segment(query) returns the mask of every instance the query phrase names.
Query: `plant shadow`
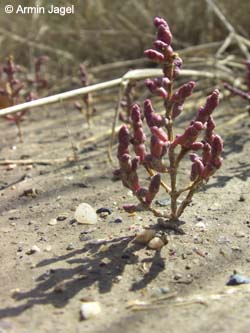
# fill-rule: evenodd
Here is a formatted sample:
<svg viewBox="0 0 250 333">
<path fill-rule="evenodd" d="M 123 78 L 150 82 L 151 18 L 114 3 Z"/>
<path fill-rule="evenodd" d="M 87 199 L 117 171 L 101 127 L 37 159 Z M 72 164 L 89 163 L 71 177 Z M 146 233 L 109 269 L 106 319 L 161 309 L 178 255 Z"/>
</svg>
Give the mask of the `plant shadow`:
<svg viewBox="0 0 250 333">
<path fill-rule="evenodd" d="M 89 242 L 81 249 L 74 250 L 69 253 L 39 262 L 36 267 L 45 267 L 48 269 L 36 279 L 36 286 L 32 289 L 22 292 L 16 292 L 12 297 L 18 302 L 23 303 L 15 306 L 0 309 L 0 318 L 10 317 L 14 317 L 19 315 L 26 310 L 36 305 L 41 305 L 50 304 L 58 308 L 62 308 L 76 295 L 81 291 L 94 285 L 97 286 L 99 293 L 108 293 L 112 288 L 115 283 L 119 283 L 119 278 L 123 273 L 127 265 L 133 265 L 145 262 L 150 265 L 149 269 L 140 280 L 132 284 L 130 290 L 135 291 L 144 288 L 153 280 L 157 277 L 160 272 L 164 270 L 165 266 L 164 260 L 161 255 L 161 250 L 156 251 L 152 251 L 152 256 L 142 260 L 138 256 L 137 252 L 145 246 L 136 243 L 132 241 L 134 236 L 128 237 L 121 237 L 106 241 Z M 59 263 L 64 267 L 58 268 L 53 268 L 53 265 L 58 266 Z"/>
</svg>

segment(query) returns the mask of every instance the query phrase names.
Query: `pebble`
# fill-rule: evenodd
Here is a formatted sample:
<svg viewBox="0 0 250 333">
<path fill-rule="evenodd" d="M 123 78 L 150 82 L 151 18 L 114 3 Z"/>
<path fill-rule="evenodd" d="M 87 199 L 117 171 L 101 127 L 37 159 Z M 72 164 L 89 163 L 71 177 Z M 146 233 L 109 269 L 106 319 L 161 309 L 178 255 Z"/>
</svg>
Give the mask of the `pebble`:
<svg viewBox="0 0 250 333">
<path fill-rule="evenodd" d="M 67 247 L 66 250 L 72 250 L 76 247 L 72 244 L 74 243 L 70 243 Z"/>
<path fill-rule="evenodd" d="M 37 246 L 35 245 L 31 247 L 26 253 L 28 255 L 32 255 L 32 254 L 41 252 L 41 249 Z"/>
<path fill-rule="evenodd" d="M 233 246 L 231 247 L 232 251 L 237 252 L 242 252 L 242 249 L 238 246 Z"/>
<path fill-rule="evenodd" d="M 206 227 L 205 223 L 201 222 L 199 222 L 195 224 L 195 227 L 201 230 L 202 231 L 203 231 L 207 228 Z"/>
<path fill-rule="evenodd" d="M 56 221 L 63 221 L 67 219 L 68 218 L 68 214 L 67 213 L 64 213 L 60 214 L 59 217 L 58 215 L 56 219 L 58 220 Z"/>
<path fill-rule="evenodd" d="M 170 292 L 170 289 L 167 287 L 157 287 L 153 288 L 150 290 L 149 291 L 150 296 L 153 297 L 157 297 L 157 298 L 161 297 L 161 296 L 166 294 Z"/>
<path fill-rule="evenodd" d="M 49 246 L 46 246 L 44 250 L 46 251 L 44 252 L 50 252 L 52 250 L 52 246 L 48 245 Z"/>
<path fill-rule="evenodd" d="M 129 197 L 133 197 L 134 195 L 132 191 L 130 189 L 127 193 L 128 198 Z"/>
<path fill-rule="evenodd" d="M 239 200 L 240 202 L 244 202 L 246 200 L 244 195 L 242 195 L 244 194 L 240 195 Z"/>
<path fill-rule="evenodd" d="M 115 223 L 122 223 L 123 221 L 124 220 L 120 217 L 119 217 L 115 219 L 114 222 Z"/>
<path fill-rule="evenodd" d="M 142 244 L 148 244 L 148 242 L 150 242 L 154 237 L 156 233 L 156 231 L 152 229 L 145 229 L 141 231 L 135 236 L 135 242 Z"/>
<path fill-rule="evenodd" d="M 165 244 L 161 238 L 159 237 L 154 237 L 153 240 L 152 238 L 148 244 L 148 246 L 150 249 L 157 250 L 161 249 Z"/>
<path fill-rule="evenodd" d="M 237 231 L 234 233 L 235 237 L 240 238 L 244 238 L 245 237 L 245 233 L 243 232 Z"/>
<path fill-rule="evenodd" d="M 96 224 L 97 222 L 97 215 L 95 211 L 89 204 L 85 203 L 81 203 L 77 208 L 75 212 L 74 217 L 77 221 L 78 223 L 83 224 Z"/>
<path fill-rule="evenodd" d="M 124 220 L 120 217 L 117 218 L 113 220 L 109 221 L 109 223 L 122 223 L 123 221 Z"/>
<path fill-rule="evenodd" d="M 51 219 L 48 224 L 48 225 L 53 226 L 57 224 L 57 219 L 53 218 L 55 219 Z"/>
<path fill-rule="evenodd" d="M 98 214 L 104 213 L 108 213 L 108 215 L 112 214 L 112 210 L 110 208 L 104 207 L 102 207 L 96 210 L 97 215 Z"/>
<path fill-rule="evenodd" d="M 23 246 L 21 245 L 19 245 L 17 249 L 17 252 L 22 252 L 23 250 Z"/>
<path fill-rule="evenodd" d="M 86 320 L 97 316 L 101 313 L 101 307 L 99 302 L 86 302 L 81 305 L 80 312 L 81 318 L 82 320 Z"/>
<path fill-rule="evenodd" d="M 238 274 L 233 274 L 233 276 L 232 274 L 226 284 L 228 286 L 244 284 L 249 284 L 250 282 L 250 278 L 247 278 Z"/>
<path fill-rule="evenodd" d="M 178 273 L 176 273 L 173 278 L 176 282 L 177 281 L 181 279 L 182 278 L 182 274 Z"/>
</svg>

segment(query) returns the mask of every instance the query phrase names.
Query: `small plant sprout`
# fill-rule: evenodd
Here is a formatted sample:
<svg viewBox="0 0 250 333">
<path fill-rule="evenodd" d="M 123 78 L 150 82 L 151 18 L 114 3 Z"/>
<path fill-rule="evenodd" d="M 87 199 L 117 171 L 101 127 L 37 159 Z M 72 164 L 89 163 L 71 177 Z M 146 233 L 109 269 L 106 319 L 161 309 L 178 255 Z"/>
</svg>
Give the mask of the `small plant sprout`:
<svg viewBox="0 0 250 333">
<path fill-rule="evenodd" d="M 79 69 L 79 73 L 81 82 L 83 87 L 85 87 L 89 85 L 89 80 L 87 71 L 85 66 L 83 65 L 85 64 L 80 64 Z M 91 97 L 89 93 L 88 93 L 83 96 L 83 100 L 86 110 L 85 112 L 87 124 L 90 125 L 90 115 L 91 117 L 90 110 L 90 101 Z M 83 105 L 79 102 L 78 101 L 74 103 L 74 107 L 80 112 L 83 114 L 84 114 L 84 109 Z"/>
<path fill-rule="evenodd" d="M 30 82 L 36 93 L 34 94 L 33 92 L 33 98 L 31 99 L 35 99 L 35 96 L 37 96 L 41 94 L 39 92 L 48 87 L 48 81 L 44 76 L 44 71 L 43 69 L 45 64 L 49 61 L 49 57 L 45 55 L 42 55 L 36 58 L 35 57 L 34 70 L 34 78 L 28 80 L 29 84 Z"/>
<path fill-rule="evenodd" d="M 14 63 L 13 56 L 8 56 L 6 64 L 7 65 L 3 66 L 3 72 L 5 73 L 6 77 L 6 81 L 4 85 L 0 90 L 0 95 L 6 98 L 8 102 L 8 106 L 13 106 L 20 103 L 20 93 L 24 86 L 24 85 L 20 80 L 16 78 L 16 73 L 20 71 L 20 67 Z M 14 114 L 5 116 L 6 119 L 12 122 L 14 122 L 18 130 L 18 135 L 21 143 L 23 139 L 20 122 L 24 120 L 25 113 L 26 115 L 27 110 L 23 110 Z"/>
<path fill-rule="evenodd" d="M 13 106 L 25 101 L 28 102 L 34 100 L 38 98 L 38 92 L 42 89 L 46 88 L 48 83 L 46 79 L 43 76 L 41 69 L 42 65 L 46 63 L 50 59 L 46 56 L 41 56 L 35 59 L 35 72 L 34 79 L 20 80 L 17 75 L 20 71 L 20 66 L 14 63 L 13 56 L 9 56 L 5 65 L 3 66 L 2 71 L 5 75 L 5 78 L 3 78 L 3 84 L 1 85 L 0 92 L 1 104 L 3 104 L 3 107 L 8 107 Z M 24 110 L 5 116 L 5 118 L 11 122 L 15 123 L 18 130 L 18 135 L 21 143 L 23 141 L 23 137 L 21 127 L 21 123 L 24 119 L 25 115 L 28 110 Z M 30 91 L 27 86 L 29 83 L 32 87 Z M 32 91 L 34 88 L 35 92 Z M 26 92 L 24 93 L 24 89 Z"/>
<path fill-rule="evenodd" d="M 191 203 L 194 193 L 221 167 L 222 161 L 223 142 L 220 136 L 214 133 L 215 125 L 212 115 L 219 103 L 219 92 L 216 88 L 207 98 L 205 104 L 199 108 L 194 118 L 186 127 L 183 133 L 175 135 L 174 126 L 176 118 L 180 116 L 183 111 L 186 99 L 191 96 L 195 85 L 194 81 L 187 82 L 174 91 L 173 84 L 182 66 L 182 61 L 178 54 L 174 52 L 171 45 L 172 35 L 167 23 L 163 18 L 155 17 L 154 22 L 157 32 L 154 48 L 145 51 L 145 55 L 154 62 L 161 65 L 163 72 L 163 78 L 147 79 L 145 83 L 147 88 L 162 99 L 165 110 L 165 116 L 157 114 L 150 99 L 145 100 L 143 107 L 134 103 L 131 108 L 131 120 L 132 126 L 123 125 L 118 134 L 118 151 L 117 155 L 120 168 L 116 172 L 122 180 L 123 185 L 131 190 L 140 203 L 139 206 L 133 205 L 124 205 L 124 209 L 129 212 L 135 211 L 137 208 L 149 210 L 156 216 L 161 217 L 169 225 L 176 226 L 186 207 Z M 185 156 L 189 156 L 190 162 L 189 183 L 181 188 L 177 188 L 177 177 L 180 164 Z M 153 206 L 153 202 L 161 186 L 170 197 L 170 209 L 168 213 L 158 210 Z M 149 185 L 144 187 L 138 173 L 139 168 L 144 168 L 150 176 Z M 149 134 L 145 132 L 143 127 L 146 122 Z M 162 178 L 166 176 L 167 180 Z"/>
</svg>

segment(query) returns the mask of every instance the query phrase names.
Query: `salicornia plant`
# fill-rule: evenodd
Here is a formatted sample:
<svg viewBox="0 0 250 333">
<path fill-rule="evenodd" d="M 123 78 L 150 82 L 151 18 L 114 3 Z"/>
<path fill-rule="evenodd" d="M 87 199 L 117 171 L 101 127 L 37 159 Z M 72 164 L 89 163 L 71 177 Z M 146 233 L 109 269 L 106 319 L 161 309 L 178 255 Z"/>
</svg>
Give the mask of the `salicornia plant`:
<svg viewBox="0 0 250 333">
<path fill-rule="evenodd" d="M 223 142 L 220 136 L 214 133 L 215 125 L 212 114 L 219 102 L 219 92 L 216 88 L 208 97 L 204 105 L 199 108 L 195 117 L 187 126 L 183 133 L 175 135 L 174 130 L 174 124 L 177 117 L 182 113 L 186 99 L 191 95 L 195 86 L 195 82 L 191 81 L 183 85 L 174 91 L 174 82 L 180 71 L 182 60 L 173 50 L 171 45 L 172 35 L 166 21 L 160 17 L 156 17 L 153 22 L 157 30 L 157 35 L 153 49 L 146 50 L 145 55 L 151 60 L 161 65 L 163 70 L 163 78 L 149 79 L 145 82 L 150 91 L 163 99 L 165 110 L 165 116 L 157 114 L 154 109 L 150 99 L 145 100 L 143 108 L 134 103 L 131 108 L 131 129 L 126 125 L 122 126 L 118 134 L 118 156 L 120 168 L 117 172 L 125 187 L 129 188 L 138 199 L 141 207 L 152 212 L 157 216 L 161 216 L 171 221 L 178 221 L 185 209 L 190 203 L 194 194 L 202 184 L 207 182 L 212 175 L 221 167 L 222 161 Z M 190 183 L 182 188 L 177 189 L 177 176 L 180 163 L 187 154 L 191 160 Z M 171 203 L 170 212 L 162 212 L 154 208 L 152 204 L 155 197 L 161 187 L 170 195 Z M 149 187 L 142 187 L 138 174 L 139 167 L 144 167 L 150 177 Z M 124 205 L 125 210 L 130 211 L 136 210 L 136 205 Z M 150 132 L 148 139 L 143 128 L 145 121 Z M 168 180 L 163 180 L 163 175 L 168 175 Z"/>
<path fill-rule="evenodd" d="M 89 79 L 87 71 L 85 66 L 83 65 L 85 64 L 80 64 L 79 67 L 79 74 L 82 86 L 83 87 L 87 87 L 89 84 Z M 84 105 L 85 103 L 86 113 L 86 120 L 88 125 L 90 125 L 90 119 L 91 115 L 90 108 L 90 102 L 91 96 L 88 92 L 87 94 L 84 94 L 83 99 Z M 83 105 L 79 102 L 75 102 L 74 105 L 77 110 L 83 114 L 84 114 L 84 112 Z"/>
<path fill-rule="evenodd" d="M 38 98 L 37 92 L 41 89 L 47 87 L 47 80 L 43 76 L 41 72 L 41 68 L 44 63 L 48 61 L 49 58 L 46 56 L 41 56 L 35 59 L 35 75 L 34 79 L 26 80 L 21 80 L 18 76 L 21 67 L 14 62 L 13 56 L 8 56 L 6 63 L 3 67 L 3 73 L 5 74 L 5 78 L 3 79 L 2 86 L 0 89 L 0 100 L 2 96 L 5 100 L 4 107 L 14 106 L 25 101 L 30 101 Z M 4 116 L 7 120 L 15 124 L 18 130 L 18 135 L 21 142 L 23 141 L 21 126 L 21 122 L 23 121 L 26 114 L 28 110 L 23 110 L 18 112 Z M 31 90 L 27 88 L 27 84 L 31 84 Z M 32 90 L 32 88 L 35 88 L 36 92 L 35 94 Z M 23 90 L 26 90 L 26 93 L 23 93 Z"/>
</svg>

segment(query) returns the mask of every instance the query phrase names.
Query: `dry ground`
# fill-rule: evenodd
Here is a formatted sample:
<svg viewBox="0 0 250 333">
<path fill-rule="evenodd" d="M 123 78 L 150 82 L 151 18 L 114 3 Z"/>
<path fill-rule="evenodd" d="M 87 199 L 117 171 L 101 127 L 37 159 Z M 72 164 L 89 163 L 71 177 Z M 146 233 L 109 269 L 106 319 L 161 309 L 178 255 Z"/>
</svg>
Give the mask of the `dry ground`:
<svg viewBox="0 0 250 333">
<path fill-rule="evenodd" d="M 141 212 L 131 217 L 121 209 L 123 202 L 135 202 L 119 181 L 112 181 L 112 168 L 107 161 L 106 154 L 107 138 L 80 147 L 78 162 L 53 165 L 18 166 L 12 170 L 7 170 L 6 166 L 1 166 L 0 240 L 1 244 L 0 262 L 1 266 L 0 281 L 0 332 L 30 333 L 61 332 L 155 332 L 159 331 L 178 332 L 249 332 L 250 289 L 246 286 L 226 287 L 225 284 L 230 274 L 235 270 L 250 277 L 249 229 L 250 223 L 249 203 L 250 143 L 249 139 L 250 119 L 247 114 L 236 122 L 229 123 L 235 116 L 244 114 L 243 108 L 234 101 L 235 107 L 223 101 L 215 116 L 221 136 L 225 139 L 224 166 L 195 197 L 192 204 L 183 215 L 185 235 L 171 234 L 167 245 L 159 252 L 140 247 L 131 241 L 137 227 L 156 223 L 156 219 L 147 212 Z M 114 105 L 97 103 L 98 110 L 90 130 L 84 127 L 82 118 L 70 105 L 66 106 L 67 117 L 61 106 L 38 109 L 31 113 L 23 124 L 24 144 L 17 143 L 15 128 L 4 121 L 0 124 L 1 159 L 28 159 L 59 158 L 71 155 L 71 140 L 78 143 L 96 134 L 100 134 L 109 128 Z M 73 223 L 74 210 L 80 202 L 87 202 L 95 208 L 108 207 L 112 209 L 112 214 L 106 218 L 100 218 L 96 228 Z M 135 311 L 126 308 L 127 302 L 133 300 L 151 302 L 155 288 L 169 288 L 169 292 L 163 296 L 175 295 L 142 311 Z M 79 310 L 84 297 L 101 302 L 102 312 L 96 319 L 80 321 Z M 41 253 L 26 254 L 33 245 L 39 246 Z M 36 191 L 34 197 L 23 195 L 28 188 Z M 55 226 L 47 225 L 51 219 L 61 216 Z M 198 221 L 204 223 L 206 228 L 202 231 L 197 225 Z M 183 119 L 190 117 L 189 113 L 178 122 L 180 127 L 184 126 Z M 121 216 L 123 223 L 109 223 Z M 97 239 L 108 240 L 105 244 L 98 244 Z M 200 302 L 198 295 L 203 296 Z"/>
</svg>

